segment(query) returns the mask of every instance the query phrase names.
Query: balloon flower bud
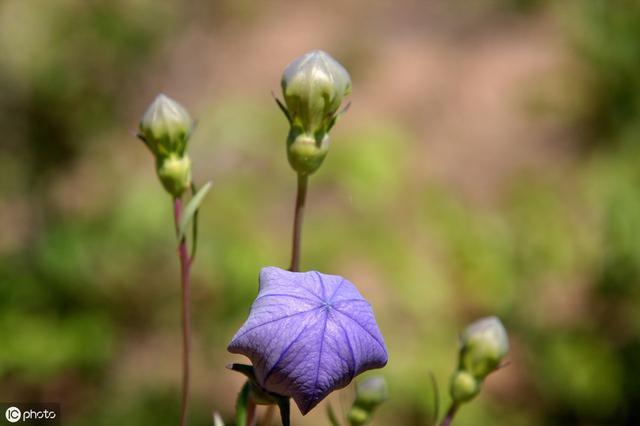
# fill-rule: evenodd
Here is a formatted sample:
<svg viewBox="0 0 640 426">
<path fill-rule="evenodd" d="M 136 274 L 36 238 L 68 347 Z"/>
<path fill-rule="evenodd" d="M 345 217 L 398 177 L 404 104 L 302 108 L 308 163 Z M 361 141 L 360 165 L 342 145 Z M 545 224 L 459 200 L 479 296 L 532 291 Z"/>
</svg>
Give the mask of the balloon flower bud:
<svg viewBox="0 0 640 426">
<path fill-rule="evenodd" d="M 140 123 L 140 137 L 153 153 L 157 157 L 165 157 L 171 154 L 176 154 L 181 156 L 185 153 L 188 139 L 192 129 L 193 123 L 187 111 L 180 104 L 163 94 L 159 94 L 155 99 L 145 113 Z"/>
<path fill-rule="evenodd" d="M 178 103 L 161 93 L 155 99 L 145 113 L 140 123 L 140 129 L 139 138 L 144 142 L 154 155 L 156 159 L 156 171 L 165 189 L 174 197 L 179 197 L 191 186 L 191 163 L 189 157 L 185 154 L 188 140 L 192 129 L 193 123 L 187 111 Z"/>
<path fill-rule="evenodd" d="M 169 155 L 171 156 L 157 158 L 156 163 L 156 168 L 158 176 L 166 191 L 176 198 L 180 197 L 191 185 L 191 161 L 187 155 L 180 157 L 176 155 Z"/>
<path fill-rule="evenodd" d="M 498 369 L 502 360 L 509 350 L 508 336 L 502 322 L 496 317 L 486 317 L 473 323 L 466 328 L 461 338 L 461 344 L 458 367 L 451 380 L 450 393 L 454 404 L 458 405 L 472 399 L 479 393 L 482 382 L 489 374 Z"/>
<path fill-rule="evenodd" d="M 282 90 L 286 107 L 281 105 L 289 121 L 291 127 L 287 143 L 289 162 L 298 173 L 305 174 L 311 174 L 320 166 L 327 153 L 329 145 L 328 133 L 335 123 L 338 116 L 338 111 L 343 100 L 351 91 L 351 81 L 348 73 L 343 66 L 328 54 L 320 50 L 314 50 L 299 57 L 287 66 L 283 74 L 281 82 Z"/>
<path fill-rule="evenodd" d="M 388 388 L 385 379 L 380 376 L 365 379 L 357 384 L 356 389 L 356 397 L 352 407 L 349 411 L 347 416 L 351 425 L 356 426 L 364 425 L 369 422 L 375 409 L 381 404 L 388 399 Z"/>
<path fill-rule="evenodd" d="M 500 320 L 496 317 L 487 317 L 473 323 L 464 331 L 461 341 L 460 360 L 459 369 L 468 372 L 476 378 L 482 380 L 489 374 L 498 368 L 502 360 L 509 350 L 508 336 L 504 327 Z"/>
<path fill-rule="evenodd" d="M 469 401 L 475 397 L 480 392 L 480 382 L 470 374 L 464 371 L 458 371 L 452 376 L 450 388 L 451 399 L 457 404 Z"/>
<path fill-rule="evenodd" d="M 357 406 L 353 406 L 348 413 L 347 418 L 349 422 L 350 426 L 361 426 L 365 424 L 369 421 L 371 417 L 371 413 Z"/>
<path fill-rule="evenodd" d="M 363 380 L 356 385 L 356 398 L 354 404 L 355 405 L 365 408 L 369 411 L 378 406 L 388 399 L 389 394 L 387 384 L 384 378 L 380 376 L 375 376 Z"/>
</svg>

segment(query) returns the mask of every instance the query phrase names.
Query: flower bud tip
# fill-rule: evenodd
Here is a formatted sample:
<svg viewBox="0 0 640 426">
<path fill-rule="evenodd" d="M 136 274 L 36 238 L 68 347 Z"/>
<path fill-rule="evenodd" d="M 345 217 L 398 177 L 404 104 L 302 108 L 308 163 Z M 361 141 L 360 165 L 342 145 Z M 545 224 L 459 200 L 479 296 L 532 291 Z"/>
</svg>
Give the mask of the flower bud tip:
<svg viewBox="0 0 640 426">
<path fill-rule="evenodd" d="M 186 149 L 187 141 L 190 135 L 193 124 L 192 119 L 182 105 L 163 94 L 159 94 L 150 105 L 144 114 L 140 123 L 140 137 L 146 144 L 156 157 L 165 157 L 171 154 L 183 155 Z"/>
</svg>

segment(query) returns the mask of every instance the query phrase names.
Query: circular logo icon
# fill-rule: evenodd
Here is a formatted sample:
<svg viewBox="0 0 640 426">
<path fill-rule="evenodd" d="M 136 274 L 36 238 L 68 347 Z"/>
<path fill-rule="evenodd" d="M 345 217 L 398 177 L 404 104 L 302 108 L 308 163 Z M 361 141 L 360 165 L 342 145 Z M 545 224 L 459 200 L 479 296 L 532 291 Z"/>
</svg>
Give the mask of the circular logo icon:
<svg viewBox="0 0 640 426">
<path fill-rule="evenodd" d="M 21 418 L 21 410 L 16 407 L 11 407 L 7 408 L 6 412 L 5 413 L 6 420 L 10 422 L 10 423 L 14 423 L 18 422 Z"/>
</svg>

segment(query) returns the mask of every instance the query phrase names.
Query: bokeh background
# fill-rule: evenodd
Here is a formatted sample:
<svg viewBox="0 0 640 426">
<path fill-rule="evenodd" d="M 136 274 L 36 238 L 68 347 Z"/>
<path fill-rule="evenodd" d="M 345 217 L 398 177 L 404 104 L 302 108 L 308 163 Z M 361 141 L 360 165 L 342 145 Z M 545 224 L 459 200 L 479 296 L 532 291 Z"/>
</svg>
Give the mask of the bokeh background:
<svg viewBox="0 0 640 426">
<path fill-rule="evenodd" d="M 202 208 L 199 251 L 193 281 L 194 385 L 191 425 L 210 425 L 214 408 L 231 420 L 234 398 L 243 381 L 223 365 L 241 359 L 225 352 L 226 344 L 243 321 L 257 289 L 257 273 L 263 265 L 288 265 L 295 178 L 285 157 L 286 123 L 269 92 L 279 92 L 280 73 L 291 59 L 314 47 L 327 50 L 349 69 L 353 81 L 352 108 L 333 132 L 333 145 L 323 167 L 312 177 L 303 240 L 303 268 L 343 275 L 355 282 L 374 306 L 390 352 L 390 362 L 382 372 L 389 382 L 392 398 L 378 411 L 374 425 L 426 425 L 435 410 L 427 372 L 432 369 L 440 386 L 441 406 L 447 406 L 447 381 L 456 364 L 458 334 L 470 320 L 494 313 L 504 320 L 511 337 L 510 365 L 487 379 L 482 395 L 459 412 L 456 425 L 635 425 L 640 423 L 640 5 L 635 0 L 502 0 L 302 1 L 2 0 L 0 10 L 0 401 L 61 401 L 66 425 L 176 425 L 179 407 L 180 371 L 179 285 L 170 200 L 156 180 L 151 156 L 134 135 L 140 115 L 159 91 L 182 102 L 200 121 L 190 149 L 198 182 L 213 179 L 215 185 Z M 295 425 L 324 425 L 324 403 L 303 419 L 296 411 Z M 336 410 L 348 408 L 353 394 L 352 386 L 331 397 Z"/>
</svg>

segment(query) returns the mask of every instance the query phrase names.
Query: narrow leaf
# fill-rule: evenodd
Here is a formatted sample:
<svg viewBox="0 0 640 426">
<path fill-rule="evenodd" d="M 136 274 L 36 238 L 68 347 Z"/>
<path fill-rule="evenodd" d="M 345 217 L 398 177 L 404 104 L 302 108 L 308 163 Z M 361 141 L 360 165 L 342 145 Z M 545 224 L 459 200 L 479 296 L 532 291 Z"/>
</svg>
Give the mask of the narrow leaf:
<svg viewBox="0 0 640 426">
<path fill-rule="evenodd" d="M 280 109 L 283 113 L 287 119 L 290 125 L 292 124 L 292 120 L 290 115 L 287 109 L 283 104 L 277 97 L 273 91 L 272 90 L 272 95 L 274 99 L 278 105 Z"/>
<path fill-rule="evenodd" d="M 193 217 L 192 236 L 190 256 L 190 262 L 193 262 L 195 258 L 197 250 L 198 232 L 198 223 L 199 209 L 197 209 Z M 197 189 L 196 185 L 192 181 L 191 188 L 191 195 L 192 197 L 197 193 Z"/>
<path fill-rule="evenodd" d="M 254 382 L 256 381 L 253 367 L 250 365 L 234 363 L 233 364 L 229 364 L 225 367 L 228 369 L 238 372 L 242 374 L 249 379 L 250 382 Z"/>
<path fill-rule="evenodd" d="M 247 381 L 242 388 L 237 398 L 236 405 L 236 425 L 243 426 L 247 424 L 248 408 L 250 393 L 250 383 Z"/>
<path fill-rule="evenodd" d="M 208 192 L 212 184 L 211 182 L 207 182 L 206 184 L 201 187 L 198 191 L 191 199 L 187 205 L 183 213 L 180 223 L 178 237 L 179 242 L 184 238 L 185 238 L 186 232 L 204 198 Z"/>
<path fill-rule="evenodd" d="M 334 411 L 332 406 L 329 404 L 327 404 L 327 415 L 332 426 L 341 426 L 339 421 Z"/>
<path fill-rule="evenodd" d="M 439 391 L 436 379 L 433 371 L 429 370 L 429 374 L 432 388 L 433 396 L 433 426 L 436 426 L 438 421 L 440 408 L 440 402 Z"/>
<path fill-rule="evenodd" d="M 328 124 L 327 128 L 327 132 L 331 130 L 339 119 L 349 110 L 351 106 L 351 102 L 348 102 L 346 106 L 332 117 L 331 118 Z"/>
</svg>

